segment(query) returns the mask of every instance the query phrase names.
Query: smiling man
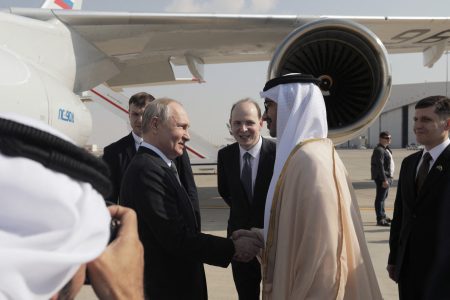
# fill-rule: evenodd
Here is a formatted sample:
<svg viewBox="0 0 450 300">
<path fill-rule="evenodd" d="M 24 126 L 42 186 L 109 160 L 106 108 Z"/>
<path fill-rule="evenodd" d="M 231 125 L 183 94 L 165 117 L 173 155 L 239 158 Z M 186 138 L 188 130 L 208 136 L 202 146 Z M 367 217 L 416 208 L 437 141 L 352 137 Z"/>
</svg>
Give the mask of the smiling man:
<svg viewBox="0 0 450 300">
<path fill-rule="evenodd" d="M 229 122 L 232 134 L 237 142 L 220 150 L 218 154 L 218 189 L 221 196 L 230 208 L 230 213 L 227 231 L 229 236 L 238 229 L 249 229 L 253 227 L 261 228 L 263 224 L 265 201 L 273 170 L 276 146 L 274 142 L 261 137 L 260 132 L 262 127 L 261 110 L 255 101 L 247 98 L 239 101 L 232 106 Z M 247 263 L 232 262 L 233 277 L 240 299 L 259 299 L 261 275 L 259 263 L 256 258 Z"/>
<path fill-rule="evenodd" d="M 146 106 L 156 98 L 145 92 L 139 92 L 130 97 L 129 102 L 129 119 L 132 130 L 130 134 L 111 144 L 104 148 L 104 152 L 103 159 L 109 167 L 110 171 L 110 177 L 113 184 L 113 189 L 110 196 L 106 199 L 117 204 L 120 193 L 120 188 L 123 176 L 128 166 L 142 142 L 142 119 Z M 175 162 L 181 182 L 188 194 L 195 207 L 198 207 L 198 195 L 192 172 L 189 156 L 185 148 L 182 155 L 176 158 Z M 199 217 L 199 209 L 195 211 Z"/>
<path fill-rule="evenodd" d="M 450 99 L 444 96 L 431 96 L 421 100 L 415 105 L 414 128 L 417 142 L 426 148 L 405 158 L 402 163 L 399 179 L 390 234 L 390 251 L 387 269 L 391 278 L 398 283 L 400 299 L 450 299 L 450 242 L 448 237 L 450 225 L 450 143 L 449 137 L 450 123 Z"/>
<path fill-rule="evenodd" d="M 182 155 L 190 136 L 188 130 L 190 124 L 188 116 L 182 105 L 173 99 L 163 98 L 152 102 L 147 107 L 143 116 L 143 142 L 124 175 L 120 197 L 123 204 L 135 210 L 138 218 L 139 235 L 144 247 L 145 263 L 144 272 L 146 296 L 150 299 L 207 299 L 206 283 L 203 263 L 225 267 L 229 264 L 232 258 L 248 260 L 255 256 L 263 244 L 255 239 L 233 240 L 201 233 L 200 228 L 200 217 L 196 213 L 197 209 L 181 183 L 173 160 Z"/>
</svg>

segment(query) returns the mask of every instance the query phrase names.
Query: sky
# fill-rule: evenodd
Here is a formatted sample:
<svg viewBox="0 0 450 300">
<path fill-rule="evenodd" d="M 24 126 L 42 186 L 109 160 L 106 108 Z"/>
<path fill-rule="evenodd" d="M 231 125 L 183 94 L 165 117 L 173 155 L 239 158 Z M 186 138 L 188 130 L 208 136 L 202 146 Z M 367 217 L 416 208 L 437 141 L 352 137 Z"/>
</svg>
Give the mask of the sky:
<svg viewBox="0 0 450 300">
<path fill-rule="evenodd" d="M 271 0 L 111 0 L 83 0 L 83 10 L 166 13 L 174 12 L 183 13 L 222 13 L 245 14 L 266 14 L 358 16 L 401 16 L 450 17 L 450 0 L 402 0 L 398 1 L 386 0 L 371 1 L 351 0 L 317 0 L 313 1 Z M 165 96 L 176 99 L 183 103 L 191 119 L 191 129 L 215 145 L 222 145 L 230 142 L 230 137 L 226 127 L 231 106 L 237 100 L 248 97 L 254 98 L 263 106 L 259 94 L 266 80 L 268 62 L 257 62 L 253 63 L 243 63 L 212 65 L 205 65 L 205 75 L 206 83 L 148 87 L 136 89 L 125 89 L 124 94 L 128 96 L 141 91 L 149 92 L 158 98 Z M 448 77 L 448 61 L 445 55 L 430 69 L 422 66 L 422 57 L 419 53 L 405 55 L 390 55 L 390 60 L 394 84 L 417 83 L 439 81 L 446 81 Z M 94 143 L 102 147 L 129 133 L 129 124 L 112 113 L 103 109 L 100 105 L 94 103 L 88 105 L 93 117 L 93 132 L 89 143 Z M 25 0 L 0 0 L 0 9 L 10 7 L 39 7 L 43 1 Z M 177 68 L 176 73 L 179 77 L 188 77 L 188 72 Z"/>
</svg>

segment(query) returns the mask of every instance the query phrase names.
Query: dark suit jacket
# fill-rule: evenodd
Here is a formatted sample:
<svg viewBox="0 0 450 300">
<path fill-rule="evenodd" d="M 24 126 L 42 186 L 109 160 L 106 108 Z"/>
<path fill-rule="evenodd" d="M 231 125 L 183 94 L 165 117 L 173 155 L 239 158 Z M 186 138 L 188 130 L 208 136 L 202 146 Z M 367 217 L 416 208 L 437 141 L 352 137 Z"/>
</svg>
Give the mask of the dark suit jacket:
<svg viewBox="0 0 450 300">
<path fill-rule="evenodd" d="M 120 192 L 120 188 L 123 176 L 129 164 L 136 153 L 135 142 L 131 132 L 130 134 L 111 144 L 104 148 L 103 160 L 106 162 L 110 169 L 110 177 L 113 184 L 113 190 L 111 195 L 106 200 L 117 203 Z M 185 149 L 182 156 L 176 159 L 175 161 L 181 181 L 191 199 L 198 208 L 198 197 L 193 175 L 188 154 Z M 200 212 L 197 208 L 198 217 L 200 217 Z"/>
<path fill-rule="evenodd" d="M 234 231 L 238 229 L 249 229 L 253 227 L 263 228 L 264 224 L 264 212 L 267 193 L 272 176 L 276 151 L 276 144 L 269 140 L 263 138 L 260 154 L 257 175 L 255 181 L 253 195 L 253 199 L 249 200 L 240 179 L 240 154 L 238 142 L 219 150 L 217 167 L 218 173 L 218 189 L 221 196 L 230 207 L 230 215 L 228 223 L 228 233 L 229 235 Z"/>
<path fill-rule="evenodd" d="M 123 179 L 120 197 L 123 205 L 134 209 L 138 217 L 139 236 L 144 246 L 145 266 L 145 288 L 147 296 L 151 299 L 207 299 L 206 284 L 203 263 L 226 267 L 230 262 L 234 254 L 234 248 L 232 240 L 200 233 L 200 222 L 197 218 L 192 203 L 183 187 L 179 184 L 174 173 L 156 153 L 145 147 L 140 147 L 137 153 L 130 164 Z"/>
<path fill-rule="evenodd" d="M 374 148 L 371 159 L 371 176 L 373 180 L 385 181 L 390 178 L 390 174 L 391 160 L 388 151 L 392 153 L 389 147 L 386 148 L 379 144 Z"/>
<path fill-rule="evenodd" d="M 433 165 L 420 191 L 416 193 L 415 181 L 416 169 L 423 152 L 415 153 L 405 158 L 402 163 L 395 202 L 394 214 L 390 234 L 390 251 L 388 263 L 396 266 L 396 279 L 402 278 L 406 274 L 411 278 L 408 283 L 408 289 L 413 290 L 414 299 L 450 299 L 450 244 L 449 239 L 450 221 L 450 145 L 442 153 Z"/>
<path fill-rule="evenodd" d="M 111 144 L 104 148 L 103 160 L 106 162 L 109 167 L 110 171 L 110 178 L 112 182 L 113 186 L 112 193 L 106 200 L 117 203 L 122 179 L 124 173 L 136 152 L 135 143 L 131 131 L 130 134 Z"/>
</svg>

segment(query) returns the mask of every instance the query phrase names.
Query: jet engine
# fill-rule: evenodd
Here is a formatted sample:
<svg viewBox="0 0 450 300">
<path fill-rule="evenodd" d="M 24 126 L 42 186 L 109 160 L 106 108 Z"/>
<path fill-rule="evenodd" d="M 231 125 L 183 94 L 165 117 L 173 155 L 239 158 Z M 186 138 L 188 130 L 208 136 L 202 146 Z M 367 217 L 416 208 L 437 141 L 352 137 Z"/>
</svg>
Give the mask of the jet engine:
<svg viewBox="0 0 450 300">
<path fill-rule="evenodd" d="M 353 138 L 363 131 L 381 112 L 390 94 L 391 82 L 391 72 L 387 57 L 387 52 L 384 46 L 377 36 L 362 25 L 348 20 L 322 19 L 306 24 L 291 32 L 277 48 L 270 63 L 268 75 L 269 79 L 291 73 L 311 74 L 321 80 L 320 86 L 325 100 L 329 130 L 329 137 L 337 144 Z"/>
</svg>

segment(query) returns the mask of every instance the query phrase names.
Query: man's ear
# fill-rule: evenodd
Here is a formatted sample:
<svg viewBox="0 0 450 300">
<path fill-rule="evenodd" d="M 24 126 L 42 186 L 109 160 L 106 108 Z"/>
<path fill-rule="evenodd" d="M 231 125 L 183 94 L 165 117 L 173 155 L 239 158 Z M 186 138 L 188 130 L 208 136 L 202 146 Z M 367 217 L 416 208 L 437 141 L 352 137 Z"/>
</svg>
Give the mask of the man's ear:
<svg viewBox="0 0 450 300">
<path fill-rule="evenodd" d="M 444 128 L 446 131 L 450 131 L 450 118 L 448 118 L 443 122 L 445 122 L 444 127 Z"/>
<path fill-rule="evenodd" d="M 230 135 L 233 135 L 232 128 L 231 130 L 232 122 L 230 118 L 229 123 L 226 124 L 227 127 Z"/>
<path fill-rule="evenodd" d="M 159 129 L 158 128 L 160 124 L 159 119 L 158 117 L 153 117 L 150 122 L 150 128 L 153 130 Z"/>
<path fill-rule="evenodd" d="M 259 119 L 259 125 L 262 129 L 263 126 L 263 123 L 264 121 L 262 117 Z"/>
</svg>

